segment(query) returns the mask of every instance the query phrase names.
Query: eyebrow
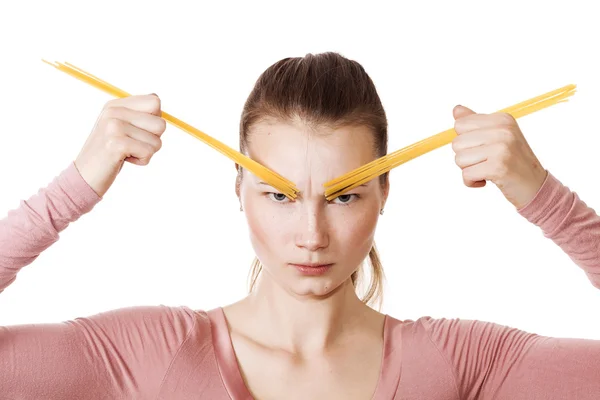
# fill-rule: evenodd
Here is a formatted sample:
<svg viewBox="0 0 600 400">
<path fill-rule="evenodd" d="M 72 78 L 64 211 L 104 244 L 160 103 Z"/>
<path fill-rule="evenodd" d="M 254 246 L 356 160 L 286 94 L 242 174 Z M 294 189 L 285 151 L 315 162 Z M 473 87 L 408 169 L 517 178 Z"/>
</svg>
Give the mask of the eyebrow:
<svg viewBox="0 0 600 400">
<path fill-rule="evenodd" d="M 262 181 L 259 181 L 258 183 L 259 185 L 263 185 L 267 186 L 272 187 L 272 185 Z M 371 182 L 370 181 L 368 182 L 360 185 L 357 187 L 362 187 L 369 186 L 367 185 Z"/>
</svg>

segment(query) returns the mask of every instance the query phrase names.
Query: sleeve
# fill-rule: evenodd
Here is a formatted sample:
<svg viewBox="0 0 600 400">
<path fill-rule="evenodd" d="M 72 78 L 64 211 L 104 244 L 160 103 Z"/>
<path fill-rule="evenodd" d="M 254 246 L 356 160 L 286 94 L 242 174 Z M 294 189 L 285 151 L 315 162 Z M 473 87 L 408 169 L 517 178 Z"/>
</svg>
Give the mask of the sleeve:
<svg viewBox="0 0 600 400">
<path fill-rule="evenodd" d="M 484 399 L 507 400 L 523 399 L 532 400 L 556 400 L 563 399 L 596 400 L 600 398 L 600 340 L 560 338 L 546 337 L 505 326 L 488 322 L 456 319 L 433 319 L 425 317 L 418 321 L 423 325 L 431 340 L 448 364 L 453 373 L 461 399 Z"/>
<path fill-rule="evenodd" d="M 595 287 L 600 289 L 600 216 L 571 190 L 550 173 L 548 173 L 546 180 L 536 195 L 529 203 L 519 210 L 519 213 L 543 232 L 544 236 L 550 239 L 556 244 L 584 271 L 591 282 Z"/>
<path fill-rule="evenodd" d="M 432 342 L 445 359 L 453 373 L 461 399 L 514 399 L 543 400 L 564 399 L 595 400 L 600 399 L 600 340 L 547 337 L 488 322 L 455 319 L 451 320 L 426 317 L 420 320 Z M 544 235 L 555 242 L 585 273 L 595 287 L 600 288 L 600 217 L 573 192 L 548 172 L 546 180 L 532 201 L 517 212 L 541 229 Z"/>
<path fill-rule="evenodd" d="M 92 209 L 101 199 L 80 175 L 73 162 L 46 187 L 40 189 L 36 195 L 20 202 L 19 208 L 9 211 L 7 216 L 0 221 L 0 293 L 14 281 L 20 269 L 30 264 L 46 249 L 59 240 L 59 233 L 70 224 Z"/>
<path fill-rule="evenodd" d="M 36 324 L 0 327 L 0 398 L 21 399 L 49 399 L 84 398 L 105 399 L 128 398 L 150 398 L 155 395 L 174 356 L 195 324 L 194 312 L 185 308 L 141 307 L 116 310 L 85 318 L 51 324 Z M 46 249 L 58 240 L 60 231 L 92 209 L 101 199 L 87 184 L 72 163 L 48 185 L 0 220 L 0 293 L 13 282 L 21 268 L 31 263 Z"/>
<path fill-rule="evenodd" d="M 0 398 L 21 399 L 110 399 L 125 398 L 148 399 L 156 397 L 173 359 L 194 328 L 196 321 L 193 311 L 183 307 L 175 308 L 163 306 L 124 308 L 59 323 L 0 327 Z"/>
</svg>

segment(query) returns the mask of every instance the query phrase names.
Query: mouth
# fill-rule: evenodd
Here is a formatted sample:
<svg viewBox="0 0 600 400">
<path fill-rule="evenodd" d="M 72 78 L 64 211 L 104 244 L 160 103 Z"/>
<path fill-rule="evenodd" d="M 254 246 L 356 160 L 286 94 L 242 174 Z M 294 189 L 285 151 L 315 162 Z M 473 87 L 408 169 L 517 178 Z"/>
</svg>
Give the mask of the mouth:
<svg viewBox="0 0 600 400">
<path fill-rule="evenodd" d="M 317 276 L 322 275 L 329 271 L 334 264 L 288 264 L 291 266 L 303 275 L 313 276 Z"/>
</svg>

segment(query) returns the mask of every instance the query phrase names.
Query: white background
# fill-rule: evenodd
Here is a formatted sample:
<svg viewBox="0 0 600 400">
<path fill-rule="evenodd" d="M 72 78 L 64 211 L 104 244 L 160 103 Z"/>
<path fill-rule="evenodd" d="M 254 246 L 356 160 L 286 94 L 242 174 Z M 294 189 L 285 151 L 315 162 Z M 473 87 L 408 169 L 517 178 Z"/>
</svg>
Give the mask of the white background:
<svg viewBox="0 0 600 400">
<path fill-rule="evenodd" d="M 41 58 L 72 63 L 134 94 L 158 92 L 165 110 L 237 149 L 238 125 L 243 104 L 260 72 L 281 58 L 335 50 L 362 63 L 375 82 L 389 117 L 390 152 L 453 126 L 452 108 L 459 103 L 486 114 L 574 82 L 579 90 L 569 101 L 520 119 L 519 124 L 543 165 L 591 206 L 600 208 L 600 188 L 598 181 L 600 63 L 597 52 L 600 30 L 592 2 L 557 6 L 532 2 L 436 2 L 372 3 L 248 2 L 241 4 L 209 2 L 88 2 L 16 3 L 0 6 L 0 115 L 0 210 L 3 215 L 46 185 L 75 158 L 109 96 L 42 63 Z M 196 309 L 208 309 L 233 302 L 245 295 L 247 273 L 253 256 L 244 219 L 234 193 L 235 170 L 232 162 L 200 141 L 169 125 L 163 139 L 164 145 L 148 167 L 127 164 L 102 203 L 63 232 L 59 241 L 21 271 L 15 283 L 0 295 L 0 325 L 60 321 L 115 308 L 146 304 L 186 305 Z M 472 318 L 491 321 L 550 336 L 600 338 L 600 295 L 580 269 L 536 227 L 521 218 L 493 184 L 483 189 L 465 188 L 450 145 L 413 160 L 391 172 L 392 191 L 376 237 L 387 277 L 383 311 L 399 319 L 415 319 L 421 316 Z"/>
</svg>

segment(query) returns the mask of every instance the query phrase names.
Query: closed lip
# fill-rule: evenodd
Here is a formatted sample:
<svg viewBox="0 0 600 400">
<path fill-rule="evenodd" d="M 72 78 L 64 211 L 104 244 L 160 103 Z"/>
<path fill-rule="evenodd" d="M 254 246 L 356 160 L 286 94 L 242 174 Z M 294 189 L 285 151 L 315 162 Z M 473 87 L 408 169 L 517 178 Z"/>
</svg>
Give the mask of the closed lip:
<svg viewBox="0 0 600 400">
<path fill-rule="evenodd" d="M 319 267 L 323 267 L 332 265 L 332 263 L 325 264 L 323 263 L 317 263 L 319 264 L 311 263 L 306 263 L 300 264 L 292 263 L 291 265 L 302 267 L 315 268 Z"/>
</svg>

